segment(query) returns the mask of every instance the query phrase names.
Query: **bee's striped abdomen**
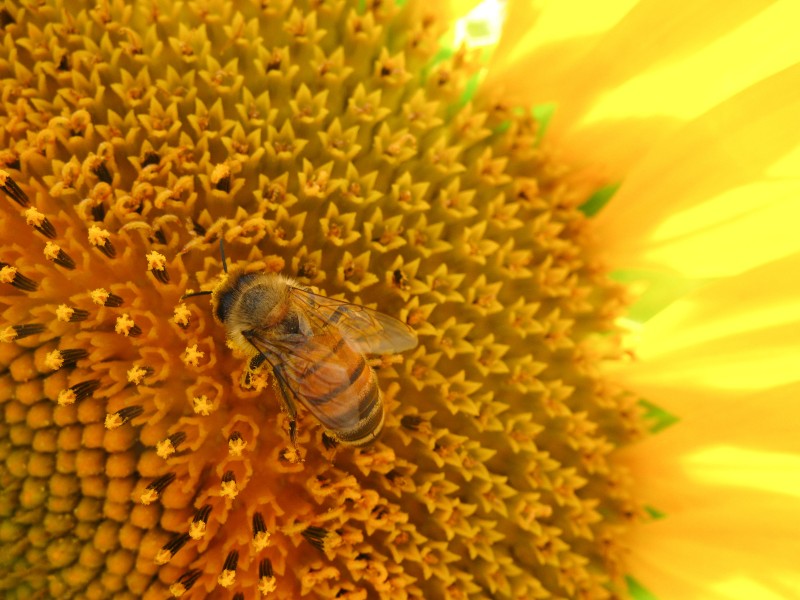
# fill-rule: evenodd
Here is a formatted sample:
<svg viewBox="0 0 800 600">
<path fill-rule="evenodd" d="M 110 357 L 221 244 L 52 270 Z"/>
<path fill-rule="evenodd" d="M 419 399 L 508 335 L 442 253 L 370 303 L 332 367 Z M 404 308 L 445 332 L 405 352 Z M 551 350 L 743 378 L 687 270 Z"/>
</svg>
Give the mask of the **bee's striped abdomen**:
<svg viewBox="0 0 800 600">
<path fill-rule="evenodd" d="M 328 348 L 302 375 L 302 382 L 298 391 L 305 399 L 309 407 L 329 430 L 332 436 L 342 443 L 349 445 L 365 445 L 377 437 L 383 425 L 384 415 L 383 404 L 376 376 L 362 355 L 350 348 L 342 337 L 336 336 Z"/>
</svg>

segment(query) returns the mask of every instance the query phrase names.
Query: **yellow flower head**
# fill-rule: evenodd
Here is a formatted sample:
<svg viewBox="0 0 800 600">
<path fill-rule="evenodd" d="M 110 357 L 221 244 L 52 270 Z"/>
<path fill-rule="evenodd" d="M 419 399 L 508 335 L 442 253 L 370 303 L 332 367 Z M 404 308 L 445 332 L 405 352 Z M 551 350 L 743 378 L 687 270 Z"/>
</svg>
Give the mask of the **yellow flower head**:
<svg viewBox="0 0 800 600">
<path fill-rule="evenodd" d="M 650 463 L 689 490 L 692 468 L 668 462 L 691 445 L 668 435 L 642 439 L 652 416 L 664 427 L 670 415 L 608 378 L 606 364 L 617 362 L 619 379 L 660 405 L 673 406 L 660 380 L 677 372 L 673 330 L 715 316 L 707 311 L 664 313 L 643 329 L 636 348 L 621 347 L 620 318 L 630 301 L 628 289 L 610 278 L 607 263 L 675 269 L 672 290 L 693 291 L 709 278 L 758 266 L 731 267 L 693 246 L 685 220 L 670 221 L 670 201 L 689 211 L 695 198 L 724 190 L 772 164 L 792 147 L 754 145 L 781 122 L 800 123 L 774 93 L 799 77 L 791 67 L 737 98 L 734 107 L 768 106 L 767 115 L 735 130 L 737 112 L 725 103 L 680 131 L 677 122 L 639 115 L 641 128 L 608 129 L 617 108 L 648 85 L 629 81 L 637 66 L 662 65 L 700 42 L 696 22 L 714 22 L 719 37 L 744 19 L 745 9 L 726 8 L 718 21 L 684 7 L 664 24 L 653 3 L 612 3 L 599 13 L 583 13 L 568 2 L 541 14 L 529 3 L 487 1 L 458 22 L 436 2 L 105 2 L 92 7 L 56 0 L 51 3 L 0 8 L 0 360 L 1 587 L 10 598 L 448 598 L 615 598 L 637 588 L 630 572 L 663 590 L 688 590 L 662 575 L 670 551 L 641 541 L 644 519 L 669 542 L 687 527 L 679 492 L 654 497 Z M 246 356 L 221 324 L 219 299 L 192 295 L 219 289 L 236 273 L 281 273 L 325 296 L 373 308 L 412 327 L 420 345 L 404 353 L 367 355 L 386 409 L 381 436 L 363 449 L 342 444 L 299 402 L 295 424 L 282 374 Z M 754 456 L 701 448 L 697 470 L 728 456 L 762 465 Z M 358 406 L 351 389 L 331 385 L 333 401 Z M 667 150 L 639 161 L 646 143 L 673 139 Z M 632 173 L 599 218 L 591 219 L 629 168 Z M 668 168 L 697 148 L 708 152 L 682 169 Z M 660 33 L 630 53 L 634 31 Z M 693 190 L 685 189 L 705 172 L 723 173 Z M 531 31 L 543 35 L 535 52 L 526 44 Z M 716 143 L 721 131 L 732 131 L 730 146 Z M 702 431 L 687 411 L 686 431 Z M 766 281 L 781 271 L 767 269 L 754 280 Z M 786 256 L 769 247 L 762 261 Z M 552 99 L 559 99 L 559 119 L 551 119 Z M 707 90 L 705 107 L 714 106 L 716 91 Z M 679 102 L 684 120 L 698 116 Z M 500 40 L 497 14 L 507 15 Z M 615 275 L 638 284 L 637 273 Z"/>
<path fill-rule="evenodd" d="M 191 2 L 176 6 L 114 3 L 86 11 L 63 5 L 8 13 L 4 60 L 17 71 L 4 101 L 6 139 L 2 233 L 4 319 L 11 328 L 2 347 L 11 487 L 6 524 L 26 541 L 13 548 L 2 577 L 8 587 L 62 597 L 83 590 L 90 597 L 253 597 L 257 590 L 266 597 L 475 597 L 608 596 L 624 575 L 619 532 L 639 514 L 625 473 L 610 454 L 641 432 L 635 398 L 601 381 L 594 365 L 615 350 L 598 345 L 598 334 L 612 331 L 622 296 L 586 247 L 586 222 L 578 197 L 561 180 L 562 167 L 541 146 L 542 123 L 489 90 L 473 93 L 482 62 L 474 50 L 442 50 L 436 42 L 449 24 L 440 11 L 420 5 L 337 3 L 306 6 Z M 295 447 L 269 370 L 249 372 L 246 358 L 230 347 L 208 301 L 181 296 L 218 285 L 225 266 L 217 250 L 221 238 L 230 263 L 252 272 L 282 272 L 333 297 L 374 307 L 413 326 L 422 343 L 405 355 L 372 359 L 387 410 L 382 438 L 364 450 L 342 447 L 301 407 Z"/>
</svg>

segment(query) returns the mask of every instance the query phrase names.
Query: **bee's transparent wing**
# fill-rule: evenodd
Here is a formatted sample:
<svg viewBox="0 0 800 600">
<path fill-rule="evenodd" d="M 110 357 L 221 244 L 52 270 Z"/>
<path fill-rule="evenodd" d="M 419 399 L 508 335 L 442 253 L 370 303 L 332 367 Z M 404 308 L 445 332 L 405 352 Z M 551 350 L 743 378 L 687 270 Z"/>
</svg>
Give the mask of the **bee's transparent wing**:
<svg viewBox="0 0 800 600">
<path fill-rule="evenodd" d="M 361 353 L 381 354 L 402 352 L 414 348 L 418 342 L 416 334 L 410 326 L 394 318 L 363 306 L 332 299 L 294 286 L 291 290 L 296 306 L 303 308 L 307 318 L 322 328 L 334 326 L 351 347 Z"/>
<path fill-rule="evenodd" d="M 249 336 L 250 343 L 267 358 L 273 369 L 279 370 L 280 376 L 294 397 L 304 406 L 327 428 L 334 431 L 346 430 L 355 426 L 360 419 L 358 403 L 351 390 L 351 375 L 356 365 L 348 364 L 355 361 L 352 354 L 333 351 L 341 337 L 338 333 L 315 330 L 308 336 L 300 334 L 277 339 L 254 333 Z"/>
</svg>

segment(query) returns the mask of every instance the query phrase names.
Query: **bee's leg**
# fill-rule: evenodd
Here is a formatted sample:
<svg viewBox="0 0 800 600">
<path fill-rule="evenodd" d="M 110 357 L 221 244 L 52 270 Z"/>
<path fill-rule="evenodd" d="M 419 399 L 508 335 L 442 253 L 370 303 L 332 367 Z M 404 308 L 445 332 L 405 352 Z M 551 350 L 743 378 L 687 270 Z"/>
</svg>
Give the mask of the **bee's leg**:
<svg viewBox="0 0 800 600">
<path fill-rule="evenodd" d="M 289 424 L 289 430 L 291 443 L 296 449 L 296 419 L 297 413 L 289 386 L 287 384 L 281 366 L 276 366 L 273 369 L 283 401 L 290 419 Z"/>
<path fill-rule="evenodd" d="M 248 364 L 248 366 L 242 374 L 241 383 L 243 387 L 248 388 L 252 385 L 252 377 L 257 370 L 262 366 L 267 359 L 264 354 L 258 353 L 251 358 Z"/>
</svg>

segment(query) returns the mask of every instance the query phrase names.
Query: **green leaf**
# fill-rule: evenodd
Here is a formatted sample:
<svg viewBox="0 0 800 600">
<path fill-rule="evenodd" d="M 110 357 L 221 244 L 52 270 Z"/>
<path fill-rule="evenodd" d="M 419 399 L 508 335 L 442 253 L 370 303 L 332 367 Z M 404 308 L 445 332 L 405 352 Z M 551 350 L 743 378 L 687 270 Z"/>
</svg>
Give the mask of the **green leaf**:
<svg viewBox="0 0 800 600">
<path fill-rule="evenodd" d="M 674 273 L 666 271 L 654 271 L 637 269 L 615 270 L 610 276 L 615 281 L 628 285 L 638 285 L 644 288 L 639 297 L 627 312 L 627 317 L 639 323 L 644 323 L 665 308 L 680 298 L 707 284 L 711 280 L 705 279 L 689 279 Z"/>
<path fill-rule="evenodd" d="M 640 583 L 630 576 L 626 576 L 626 581 L 630 595 L 633 600 L 658 600 L 658 598 L 643 587 Z"/>
<path fill-rule="evenodd" d="M 591 217 L 595 216 L 608 202 L 616 192 L 620 185 L 619 183 L 615 183 L 603 187 L 597 190 L 584 204 L 580 206 L 580 209 L 586 216 Z"/>
</svg>

